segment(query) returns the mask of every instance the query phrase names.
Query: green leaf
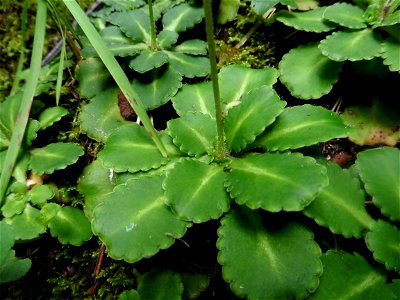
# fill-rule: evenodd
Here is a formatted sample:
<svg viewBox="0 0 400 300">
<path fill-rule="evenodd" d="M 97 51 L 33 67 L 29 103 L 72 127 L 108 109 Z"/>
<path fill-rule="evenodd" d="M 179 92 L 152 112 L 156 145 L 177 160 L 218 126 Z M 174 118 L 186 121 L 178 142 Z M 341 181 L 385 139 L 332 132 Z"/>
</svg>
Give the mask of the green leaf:
<svg viewBox="0 0 400 300">
<path fill-rule="evenodd" d="M 272 123 L 275 119 L 283 110 L 286 102 L 282 101 L 272 88 L 268 86 L 263 86 L 257 89 L 254 89 L 242 97 L 240 104 L 229 110 L 224 124 L 226 135 L 226 146 L 236 152 L 243 150 L 247 145 L 255 140 L 256 136 L 263 132 L 265 128 Z"/>
<path fill-rule="evenodd" d="M 48 224 L 51 219 L 56 216 L 58 212 L 61 208 L 61 206 L 55 203 L 54 203 L 50 202 L 52 203 L 47 203 L 42 207 L 40 212 L 41 214 L 41 219 L 42 223 L 47 224 Z"/>
<path fill-rule="evenodd" d="M 28 195 L 32 204 L 42 205 L 46 203 L 47 201 L 52 199 L 55 195 L 55 193 L 53 189 L 48 185 L 44 184 L 36 184 L 28 193 Z"/>
<path fill-rule="evenodd" d="M 381 145 L 395 146 L 400 140 L 400 122 L 397 111 L 396 104 L 392 105 L 391 103 L 384 103 L 378 100 L 373 100 L 372 106 L 360 105 L 347 107 L 341 116 L 347 126 L 353 128 L 349 135 L 349 140 L 350 140 L 358 145 L 380 146 Z"/>
<path fill-rule="evenodd" d="M 117 11 L 124 10 L 131 10 L 137 8 L 141 6 L 145 3 L 143 0 L 117 0 L 119 1 L 111 0 L 102 0 L 102 3 L 103 1 L 105 5 L 110 6 L 115 10 L 119 10 Z"/>
<path fill-rule="evenodd" d="M 286 108 L 278 117 L 276 121 L 256 140 L 255 145 L 262 146 L 271 151 L 293 149 L 304 147 L 327 141 L 336 138 L 346 137 L 350 131 L 343 123 L 340 117 L 333 112 L 320 106 L 305 105 Z"/>
<path fill-rule="evenodd" d="M 364 12 L 360 7 L 347 3 L 334 3 L 336 4 L 326 7 L 323 16 L 326 19 L 332 22 L 334 22 L 344 27 L 355 29 L 361 29 L 367 26 L 363 18 Z"/>
<path fill-rule="evenodd" d="M 138 292 L 142 299 L 161 300 L 178 300 L 182 299 L 183 289 L 183 285 L 179 274 L 168 270 L 160 271 L 162 270 L 153 270 L 153 271 L 146 273 L 141 279 L 138 285 Z"/>
<path fill-rule="evenodd" d="M 26 195 L 14 193 L 10 193 L 5 199 L 5 201 L 1 208 L 2 215 L 6 218 L 9 218 L 15 215 L 21 214 L 24 210 L 25 209 L 27 204 L 26 204 L 29 200 L 30 199 Z"/>
<path fill-rule="evenodd" d="M 83 211 L 77 208 L 66 206 L 67 207 L 62 207 L 58 210 L 56 215 L 48 221 L 48 226 L 53 237 L 57 237 L 59 241 L 63 244 L 70 244 L 76 246 L 80 246 L 84 241 L 88 241 L 92 236 L 91 226 L 90 223 L 83 213 Z"/>
<path fill-rule="evenodd" d="M 89 58 L 81 61 L 77 66 L 75 74 L 76 78 L 79 83 L 78 91 L 81 96 L 89 98 L 101 93 L 105 90 L 111 85 L 114 85 L 114 83 L 111 76 L 100 59 L 96 58 Z"/>
<path fill-rule="evenodd" d="M 131 122 L 126 121 L 121 115 L 118 105 L 118 96 L 117 98 L 118 90 L 115 88 L 109 88 L 96 96 L 87 104 L 83 106 L 82 110 L 79 116 L 80 122 L 80 130 L 91 138 L 99 142 L 106 142 L 111 133 L 118 128 Z"/>
<path fill-rule="evenodd" d="M 393 221 L 400 221 L 400 191 L 399 187 L 400 173 L 400 151 L 395 148 L 383 147 L 363 151 L 358 154 L 356 163 L 360 173 L 360 176 L 365 185 L 365 189 L 372 197 L 374 204 L 378 206 L 383 214 L 387 216 Z"/>
<path fill-rule="evenodd" d="M 13 281 L 25 275 L 30 268 L 31 264 L 30 259 L 19 259 L 15 258 L 15 251 L 11 249 L 14 244 L 15 240 L 14 232 L 11 226 L 1 221 L 0 222 L 0 279 L 0 283 L 3 283 Z"/>
<path fill-rule="evenodd" d="M 200 294 L 200 292 L 205 290 L 208 286 L 210 281 L 210 279 L 209 275 L 196 273 L 195 274 L 189 273 L 180 273 L 182 282 L 183 282 L 184 288 L 183 295 L 185 300 L 186 299 L 197 299 Z"/>
<path fill-rule="evenodd" d="M 277 15 L 277 20 L 283 23 L 288 26 L 293 27 L 298 30 L 301 30 L 309 32 L 317 32 L 317 33 L 330 31 L 336 28 L 337 25 L 324 19 L 326 7 L 321 7 L 315 9 L 303 12 L 296 12 L 280 11 Z"/>
<path fill-rule="evenodd" d="M 178 115 L 182 116 L 190 112 L 196 112 L 208 115 L 213 118 L 215 117 L 215 105 L 213 99 L 213 91 L 212 87 L 211 82 L 202 82 L 195 84 L 184 84 L 178 93 L 171 99 L 174 107 Z"/>
<path fill-rule="evenodd" d="M 222 167 L 212 164 L 207 164 L 197 160 L 187 159 L 175 164 L 174 168 L 167 173 L 167 177 L 163 184 L 163 187 L 165 191 L 166 203 L 180 219 L 191 221 L 195 223 L 200 223 L 205 222 L 211 219 L 216 219 L 229 209 L 229 204 L 230 200 L 224 188 L 225 174 Z"/>
<path fill-rule="evenodd" d="M 119 27 L 115 26 L 107 26 L 101 31 L 101 35 L 104 41 L 111 51 L 115 56 L 122 56 L 122 57 L 134 55 L 142 51 L 147 49 L 149 47 L 144 43 L 135 43 L 132 39 L 128 38 L 125 34 L 123 34 Z M 93 49 L 94 55 L 97 55 L 93 47 Z M 84 50 L 89 51 L 86 47 Z"/>
<path fill-rule="evenodd" d="M 30 151 L 31 153 L 30 169 L 37 174 L 52 174 L 55 170 L 64 169 L 68 166 L 76 162 L 81 155 L 85 154 L 81 146 L 77 144 L 69 143 L 53 143 L 41 148 L 36 148 Z"/>
<path fill-rule="evenodd" d="M 167 160 L 160 152 L 145 129 L 135 123 L 133 123 L 119 128 L 112 133 L 108 139 L 103 150 L 98 154 L 98 158 L 102 161 L 105 167 L 114 169 L 117 172 L 122 172 L 127 171 L 131 172 L 144 171 L 159 167 L 162 165 L 167 163 Z"/>
<path fill-rule="evenodd" d="M 134 262 L 139 260 L 144 257 L 150 257 L 156 253 L 161 249 L 167 248 L 175 242 L 174 238 L 181 238 L 185 233 L 187 228 L 190 224 L 176 218 L 174 215 L 164 203 L 164 192 L 161 186 L 164 178 L 159 176 L 129 179 L 124 185 L 119 185 L 115 188 L 114 192 L 107 195 L 104 202 L 96 207 L 94 211 L 94 218 L 92 222 L 93 231 L 106 245 L 110 256 L 115 259 L 123 259 L 129 262 Z"/>
<path fill-rule="evenodd" d="M 362 30 L 354 31 L 343 31 L 335 32 L 320 42 L 319 48 L 324 55 L 335 61 L 341 61 L 348 60 L 352 61 L 365 60 L 369 60 L 377 56 L 379 56 L 382 50 L 382 40 L 378 34 L 367 28 Z"/>
<path fill-rule="evenodd" d="M 390 270 L 394 270 L 398 272 L 400 269 L 400 231 L 393 225 L 381 220 L 379 220 L 372 225 L 371 231 L 367 233 L 366 238 L 366 243 L 368 247 L 373 253 L 374 257 L 377 261 L 385 264 L 386 269 Z"/>
<path fill-rule="evenodd" d="M 367 212 L 364 205 L 365 197 L 360 187 L 360 183 L 348 170 L 342 169 L 337 164 L 325 162 L 327 173 L 329 180 L 329 185 L 325 187 L 310 205 L 305 208 L 304 213 L 315 220 L 318 224 L 329 228 L 334 234 L 341 234 L 347 237 L 352 237 L 360 238 L 363 231 L 373 225 L 374 221 Z"/>
<path fill-rule="evenodd" d="M 324 267 L 324 271 L 320 280 L 320 285 L 316 291 L 309 299 L 315 300 L 338 299 L 392 299 L 389 287 L 385 284 L 386 276 L 382 274 L 375 268 L 369 265 L 360 255 L 356 254 L 352 255 L 344 252 L 329 251 L 321 257 Z"/>
<path fill-rule="evenodd" d="M 141 300 L 141 298 L 139 294 L 136 290 L 126 290 L 120 294 L 118 298 L 118 300 Z"/>
<path fill-rule="evenodd" d="M 219 74 L 220 88 L 221 97 L 223 102 L 228 104 L 230 103 L 237 104 L 241 97 L 250 91 L 263 85 L 271 86 L 277 81 L 278 73 L 276 69 L 267 67 L 262 69 L 253 69 L 240 65 L 230 65 L 222 68 Z"/>
<path fill-rule="evenodd" d="M 208 58 L 189 55 L 184 53 L 165 51 L 169 57 L 169 62 L 172 68 L 176 71 L 183 76 L 191 78 L 196 77 L 200 77 L 208 75 L 210 72 L 210 66 Z"/>
<path fill-rule="evenodd" d="M 321 252 L 318 246 L 314 241 L 312 232 L 300 224 L 290 223 L 279 226 L 271 223 L 266 226 L 262 217 L 257 211 L 241 208 L 232 211 L 222 219 L 218 234 L 217 246 L 219 250 L 218 261 L 222 266 L 223 277 L 229 284 L 234 293 L 240 297 L 251 299 L 303 299 L 318 287 L 318 279 L 322 272 L 322 265 L 320 259 Z"/>
<path fill-rule="evenodd" d="M 58 106 L 56 107 L 52 107 L 47 109 L 40 114 L 39 119 L 40 125 L 40 129 L 42 130 L 49 127 L 59 120 L 64 116 L 68 115 L 68 110 L 62 107 Z"/>
<path fill-rule="evenodd" d="M 207 53 L 206 42 L 203 41 L 198 39 L 193 39 L 191 40 L 187 40 L 173 48 L 173 51 L 178 52 L 194 55 L 206 55 Z"/>
<path fill-rule="evenodd" d="M 233 20 L 237 15 L 240 5 L 240 0 L 221 0 L 219 6 L 217 18 L 217 22 L 220 24 L 224 24 L 228 22 Z"/>
<path fill-rule="evenodd" d="M 179 34 L 174 31 L 164 30 L 162 30 L 157 36 L 157 42 L 158 46 L 162 49 L 168 50 L 177 42 Z"/>
<path fill-rule="evenodd" d="M 116 184 L 115 175 L 112 169 L 107 168 L 103 166 L 99 159 L 86 166 L 81 175 L 79 180 L 78 189 L 81 194 L 85 197 L 84 207 L 84 211 L 89 220 L 92 220 L 93 216 L 93 211 L 95 207 L 99 204 L 103 202 L 104 195 L 111 193 Z"/>
<path fill-rule="evenodd" d="M 0 283 L 10 282 L 18 279 L 25 275 L 29 270 L 31 266 L 31 260 L 27 258 L 23 259 L 18 259 L 15 257 L 15 253 L 14 249 L 9 251 L 4 254 L 9 256 L 7 258 L 3 263 L 0 264 Z"/>
<path fill-rule="evenodd" d="M 13 216 L 12 218 L 7 218 L 3 220 L 11 226 L 15 233 L 15 239 L 28 240 L 34 239 L 46 231 L 46 227 L 41 223 L 39 219 L 41 215 L 39 210 L 35 208 L 28 204 L 27 203 L 24 210 L 21 214 Z"/>
<path fill-rule="evenodd" d="M 204 16 L 204 10 L 200 5 L 199 7 L 190 5 L 187 3 L 183 3 L 172 8 L 167 11 L 164 15 L 162 19 L 163 26 L 164 30 L 168 30 L 178 32 L 182 32 L 194 27 L 197 24 L 201 22 Z"/>
<path fill-rule="evenodd" d="M 125 11 L 112 13 L 109 17 L 109 22 L 113 24 L 118 26 L 126 35 L 136 41 L 143 42 L 150 45 L 151 41 L 150 30 L 150 20 L 148 15 L 142 11 L 138 10 L 132 10 L 130 11 Z"/>
<path fill-rule="evenodd" d="M 382 49 L 382 53 L 381 55 L 384 60 L 383 59 L 383 64 L 387 65 L 392 72 L 399 72 L 400 70 L 400 43 L 399 39 L 397 39 L 393 37 L 386 39 L 383 42 Z"/>
<path fill-rule="evenodd" d="M 170 100 L 175 94 L 182 85 L 182 76 L 178 73 L 168 66 L 169 67 L 163 68 L 155 69 L 144 75 L 135 79 L 132 85 L 135 90 L 139 96 L 142 102 L 145 109 L 153 109 L 158 107 Z"/>
<path fill-rule="evenodd" d="M 298 153 L 291 153 L 270 153 L 250 155 L 241 159 L 233 159 L 229 168 L 231 169 L 227 176 L 226 184 L 227 190 L 237 203 L 244 204 L 253 209 L 261 208 L 273 212 L 277 212 L 282 210 L 289 211 L 300 211 L 312 201 L 324 187 L 328 185 L 328 178 L 326 174 L 326 168 L 316 163 L 315 160 L 309 157 L 305 157 Z"/>
<path fill-rule="evenodd" d="M 297 7 L 297 4 L 295 0 L 252 0 L 252 4 L 253 8 L 256 13 L 261 15 L 265 13 L 279 3 L 283 3 L 282 4 L 294 7 Z"/>
<path fill-rule="evenodd" d="M 283 57 L 279 65 L 280 79 L 284 85 L 288 88 L 292 95 L 304 99 L 316 99 L 330 92 L 334 83 L 338 80 L 338 76 L 343 63 L 333 61 L 321 54 L 321 52 L 315 43 L 310 43 L 291 50 L 286 54 Z"/>
<path fill-rule="evenodd" d="M 214 146 L 217 140 L 217 134 L 215 120 L 208 115 L 197 113 L 188 113 L 179 118 L 168 121 L 167 125 L 170 131 L 170 134 L 173 139 L 174 144 L 178 146 L 180 150 L 191 156 L 195 156 L 198 157 L 206 153 L 212 155 L 214 151 Z"/>
<path fill-rule="evenodd" d="M 130 61 L 129 67 L 140 73 L 144 73 L 155 68 L 157 68 L 168 62 L 168 57 L 164 52 L 160 51 L 148 50 L 144 50 L 137 56 Z"/>
</svg>

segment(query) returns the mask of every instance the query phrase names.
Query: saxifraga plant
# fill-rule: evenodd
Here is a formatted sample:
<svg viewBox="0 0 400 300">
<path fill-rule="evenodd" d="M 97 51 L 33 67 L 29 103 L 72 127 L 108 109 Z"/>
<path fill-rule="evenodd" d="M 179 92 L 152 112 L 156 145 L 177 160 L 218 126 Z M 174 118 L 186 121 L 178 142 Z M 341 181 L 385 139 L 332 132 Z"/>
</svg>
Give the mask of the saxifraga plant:
<svg viewBox="0 0 400 300">
<path fill-rule="evenodd" d="M 379 148 L 361 152 L 353 169 L 347 171 L 327 161 L 306 156 L 306 147 L 335 138 L 347 136 L 350 131 L 336 114 L 319 106 L 305 105 L 287 107 L 272 88 L 280 73 L 274 68 L 254 70 L 238 65 L 224 67 L 216 74 L 212 32 L 210 1 L 204 0 L 212 77 L 212 82 L 185 84 L 171 100 L 179 117 L 168 122 L 167 128 L 159 133 L 168 155 L 163 156 L 143 127 L 123 120 L 118 111 L 115 87 L 111 86 L 91 100 L 99 103 L 81 115 L 81 120 L 89 135 L 96 136 L 104 143 L 104 148 L 98 155 L 98 159 L 86 168 L 79 183 L 79 189 L 85 197 L 85 212 L 92 223 L 92 230 L 106 246 L 109 257 L 133 263 L 152 256 L 184 236 L 188 228 L 195 224 L 220 219 L 217 245 L 224 278 L 236 295 L 253 299 L 316 299 L 362 297 L 394 299 L 398 293 L 400 280 L 387 283 L 388 276 L 384 269 L 399 271 L 399 232 L 394 222 L 399 221 L 398 209 L 400 201 L 398 190 L 400 152 L 394 148 Z M 189 283 L 184 275 L 170 270 L 154 270 L 141 276 L 137 289 L 124 292 L 121 297 L 137 297 L 179 299 L 190 285 L 204 290 L 204 276 Z M 316 223 L 348 238 L 364 238 L 375 259 L 382 265 L 372 266 L 360 255 L 331 249 L 322 254 L 320 247 L 314 240 L 313 231 L 295 219 L 302 214 L 314 219 Z M 382 215 L 372 217 L 365 208 L 366 191 Z M 266 211 L 282 218 L 278 224 L 270 224 Z M 82 72 L 80 84 L 85 85 L 85 76 Z M 373 170 L 376 163 L 383 167 L 378 171 Z M 111 109 L 104 109 L 100 103 Z"/>
</svg>

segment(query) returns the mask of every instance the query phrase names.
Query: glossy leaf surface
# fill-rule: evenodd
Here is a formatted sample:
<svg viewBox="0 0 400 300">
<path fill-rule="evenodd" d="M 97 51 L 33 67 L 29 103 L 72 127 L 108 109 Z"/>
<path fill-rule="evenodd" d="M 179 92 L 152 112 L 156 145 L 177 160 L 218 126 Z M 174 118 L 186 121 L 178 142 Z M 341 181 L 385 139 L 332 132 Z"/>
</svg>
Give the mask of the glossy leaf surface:
<svg viewBox="0 0 400 300">
<path fill-rule="evenodd" d="M 204 11 L 201 6 L 194 6 L 187 3 L 183 3 L 172 8 L 167 11 L 162 18 L 162 22 L 165 30 L 168 30 L 178 32 L 182 32 L 193 27 L 197 24 L 201 22 L 204 16 Z"/>
<path fill-rule="evenodd" d="M 364 29 L 359 31 L 343 31 L 335 32 L 320 42 L 319 48 L 324 55 L 335 61 L 341 61 L 348 60 L 352 61 L 365 60 L 369 60 L 380 55 L 382 47 L 381 45 L 382 41 L 379 35 L 374 32 L 370 29 Z"/>
<path fill-rule="evenodd" d="M 98 155 L 99 158 L 107 168 L 111 168 L 118 172 L 122 172 L 126 171 L 133 172 L 143 171 L 159 167 L 167 162 L 166 158 L 162 156 L 160 152 L 153 142 L 151 138 L 144 128 L 135 123 L 123 126 L 116 130 L 112 134 L 108 139 L 104 148 Z"/>
<path fill-rule="evenodd" d="M 129 67 L 140 73 L 144 73 L 155 68 L 157 68 L 168 62 L 168 57 L 164 52 L 160 51 L 146 50 L 142 50 L 144 51 L 141 51 L 139 55 L 138 55 L 130 61 Z"/>
<path fill-rule="evenodd" d="M 224 123 L 228 148 L 236 152 L 243 150 L 247 145 L 255 140 L 256 136 L 263 132 L 265 128 L 273 122 L 278 115 L 282 112 L 286 102 L 280 100 L 278 95 L 268 86 L 264 86 L 251 91 L 242 97 L 240 104 L 230 109 Z"/>
<path fill-rule="evenodd" d="M 336 4 L 326 7 L 324 13 L 322 17 L 332 22 L 334 22 L 344 27 L 355 29 L 361 29 L 367 26 L 363 18 L 364 12 L 362 9 L 357 6 L 347 3 L 334 3 Z"/>
<path fill-rule="evenodd" d="M 230 200 L 224 188 L 225 174 L 222 167 L 214 164 L 207 164 L 197 160 L 187 159 L 176 164 L 173 169 L 167 173 L 167 177 L 163 184 L 165 191 L 166 202 L 177 216 L 182 219 L 196 223 L 199 223 L 218 218 L 229 209 L 229 204 Z"/>
<path fill-rule="evenodd" d="M 314 300 L 339 299 L 391 299 L 391 293 L 387 285 L 385 285 L 385 276 L 366 262 L 360 255 L 340 252 L 329 251 L 321 257 L 324 267 L 324 271 L 320 279 L 320 284 L 318 290 L 308 298 Z"/>
<path fill-rule="evenodd" d="M 150 20 L 147 14 L 139 10 L 132 10 L 128 11 L 116 12 L 110 15 L 109 20 L 112 24 L 116 25 L 129 37 L 137 41 L 145 42 L 149 45 L 151 40 L 150 31 Z"/>
<path fill-rule="evenodd" d="M 348 170 L 342 169 L 336 163 L 325 163 L 327 170 L 327 174 L 329 178 L 329 185 L 323 189 L 311 204 L 305 208 L 304 213 L 308 216 L 313 218 L 320 225 L 328 227 L 334 233 L 343 235 L 347 237 L 353 236 L 357 238 L 361 237 L 362 232 L 373 225 L 374 221 L 369 215 L 365 208 L 365 196 L 361 189 L 359 181 L 355 178 L 352 175 Z"/>
<path fill-rule="evenodd" d="M 206 153 L 212 156 L 217 138 L 217 134 L 215 120 L 208 115 L 197 113 L 188 113 L 179 118 L 168 121 L 167 125 L 170 131 L 170 134 L 173 139 L 174 144 L 178 146 L 181 151 L 186 153 L 191 156 L 200 156 Z"/>
<path fill-rule="evenodd" d="M 256 140 L 255 145 L 264 147 L 269 150 L 273 151 L 280 150 L 295 149 L 316 144 L 321 142 L 325 142 L 331 139 L 336 138 L 346 137 L 350 131 L 344 124 L 340 117 L 335 113 L 320 106 L 308 105 L 288 107 L 278 116 L 276 121 Z"/>
<path fill-rule="evenodd" d="M 360 176 L 365 185 L 365 189 L 372 197 L 374 204 L 378 206 L 383 214 L 387 216 L 393 221 L 400 221 L 400 191 L 399 187 L 400 175 L 400 152 L 397 148 L 384 147 L 382 148 L 369 149 L 359 153 L 356 163 L 360 173 Z"/>
<path fill-rule="evenodd" d="M 200 77 L 208 75 L 210 72 L 210 67 L 208 58 L 189 55 L 184 53 L 175 52 L 169 51 L 165 51 L 169 57 L 169 62 L 172 68 L 176 71 L 183 76 L 191 78 L 196 77 Z"/>
<path fill-rule="evenodd" d="M 318 287 L 318 278 L 322 272 L 322 265 L 320 259 L 320 249 L 314 241 L 312 232 L 301 225 L 296 223 L 290 223 L 278 226 L 271 224 L 265 225 L 261 216 L 258 212 L 245 208 L 241 208 L 232 211 L 222 219 L 218 234 L 217 246 L 219 250 L 218 261 L 223 267 L 223 277 L 229 283 L 231 288 L 238 296 L 250 299 L 302 299 Z"/>
<path fill-rule="evenodd" d="M 299 211 L 309 204 L 328 183 L 325 167 L 317 164 L 315 160 L 309 157 L 305 157 L 298 153 L 267 153 L 251 155 L 241 159 L 233 159 L 229 168 L 231 169 L 227 176 L 226 187 L 232 198 L 239 204 L 245 204 L 252 209 L 261 208 L 273 212 L 277 212 L 282 210 L 289 211 Z"/>
<path fill-rule="evenodd" d="M 388 270 L 394 270 L 398 272 L 400 269 L 400 232 L 395 226 L 388 223 L 382 220 L 379 220 L 372 225 L 371 231 L 367 233 L 366 238 L 366 243 L 368 247 L 373 253 L 375 259 L 379 262 L 383 263 Z"/>
<path fill-rule="evenodd" d="M 52 107 L 45 110 L 41 113 L 38 120 L 40 124 L 40 129 L 42 130 L 49 127 L 59 120 L 64 116 L 68 115 L 68 110 L 62 107 L 58 106 L 56 107 Z"/>
<path fill-rule="evenodd" d="M 107 195 L 103 204 L 96 207 L 94 211 L 94 219 L 92 222 L 92 229 L 106 245 L 110 256 L 115 259 L 123 259 L 129 262 L 134 262 L 139 260 L 144 257 L 150 257 L 156 253 L 161 249 L 169 248 L 174 242 L 174 238 L 179 238 L 183 236 L 189 223 L 179 220 L 175 216 L 164 203 L 164 192 L 161 186 L 164 178 L 160 176 L 154 176 L 128 180 L 126 184 L 117 186 L 113 193 Z"/>
<path fill-rule="evenodd" d="M 281 74 L 280 79 L 286 86 L 290 90 L 291 94 L 302 99 L 316 99 L 330 92 L 334 84 L 338 79 L 339 72 L 341 71 L 342 63 L 333 61 L 321 53 L 316 44 L 312 43 L 291 50 L 286 54 L 283 57 L 279 65 L 279 69 Z"/>
<path fill-rule="evenodd" d="M 179 274 L 169 270 L 155 270 L 147 273 L 142 277 L 138 286 L 138 292 L 141 298 L 142 299 L 146 299 L 163 300 L 167 299 L 172 300 L 178 300 L 182 299 L 183 285 Z"/>
</svg>

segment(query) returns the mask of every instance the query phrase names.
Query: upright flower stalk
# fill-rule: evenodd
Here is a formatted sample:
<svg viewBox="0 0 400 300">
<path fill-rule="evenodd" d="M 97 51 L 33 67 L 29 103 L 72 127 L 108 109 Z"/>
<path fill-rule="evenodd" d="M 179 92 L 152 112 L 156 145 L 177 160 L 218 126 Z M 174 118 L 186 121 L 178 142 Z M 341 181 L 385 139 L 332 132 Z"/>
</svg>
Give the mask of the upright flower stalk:
<svg viewBox="0 0 400 300">
<path fill-rule="evenodd" d="M 149 14 L 150 23 L 151 33 L 151 48 L 156 49 L 157 47 L 156 37 L 155 24 L 153 10 L 152 0 L 148 0 Z"/>
<path fill-rule="evenodd" d="M 205 13 L 206 32 L 211 70 L 211 75 L 213 90 L 215 107 L 216 115 L 217 129 L 218 139 L 217 141 L 215 157 L 217 161 L 222 161 L 225 156 L 225 150 L 224 123 L 224 119 L 222 109 L 222 105 L 220 95 L 218 76 L 216 57 L 216 48 L 214 38 L 214 33 L 213 18 L 212 13 L 211 0 L 203 0 L 203 5 Z"/>
</svg>

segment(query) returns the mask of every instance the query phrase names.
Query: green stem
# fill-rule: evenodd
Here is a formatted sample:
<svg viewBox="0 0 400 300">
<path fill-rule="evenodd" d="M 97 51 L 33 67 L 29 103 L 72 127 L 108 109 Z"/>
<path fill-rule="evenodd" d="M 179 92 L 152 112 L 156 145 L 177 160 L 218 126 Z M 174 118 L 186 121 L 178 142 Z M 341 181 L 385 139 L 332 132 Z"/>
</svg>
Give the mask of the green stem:
<svg viewBox="0 0 400 300">
<path fill-rule="evenodd" d="M 5 195 L 18 155 L 20 151 L 23 138 L 28 121 L 29 115 L 40 73 L 46 25 L 47 6 L 45 0 L 37 0 L 37 8 L 33 46 L 31 57 L 31 61 L 28 78 L 25 85 L 20 108 L 12 134 L 10 145 L 7 151 L 0 179 L 0 206 Z"/>
<path fill-rule="evenodd" d="M 203 0 L 203 3 L 205 14 L 206 31 L 208 47 L 210 64 L 211 68 L 211 75 L 214 97 L 216 115 L 217 129 L 218 139 L 217 143 L 217 147 L 215 157 L 217 161 L 222 161 L 225 156 L 225 149 L 224 145 L 225 141 L 224 132 L 224 118 L 222 110 L 222 105 L 220 95 L 218 76 L 216 56 L 216 48 L 214 38 L 214 31 L 212 11 L 211 4 L 211 0 Z"/>
<path fill-rule="evenodd" d="M 156 49 L 157 47 L 156 37 L 155 24 L 153 10 L 152 0 L 148 0 L 149 13 L 151 32 L 151 48 Z"/>
</svg>

